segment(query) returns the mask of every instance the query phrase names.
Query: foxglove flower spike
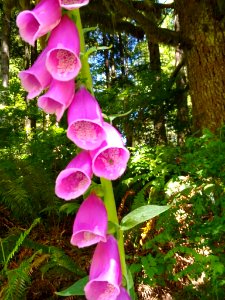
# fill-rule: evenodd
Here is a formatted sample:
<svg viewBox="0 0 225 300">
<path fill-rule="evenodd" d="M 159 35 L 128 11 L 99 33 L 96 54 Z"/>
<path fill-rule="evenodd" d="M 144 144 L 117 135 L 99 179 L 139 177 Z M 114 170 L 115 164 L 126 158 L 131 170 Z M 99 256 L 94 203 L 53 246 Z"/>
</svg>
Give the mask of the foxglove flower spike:
<svg viewBox="0 0 225 300">
<path fill-rule="evenodd" d="M 40 37 L 44 35 L 58 25 L 60 21 L 61 15 L 61 8 L 58 0 L 41 0 L 35 7 L 33 10 L 27 10 L 23 11 L 17 16 L 16 23 L 19 29 L 19 32 L 23 40 L 30 44 L 30 45 L 34 46 L 35 41 Z"/>
<path fill-rule="evenodd" d="M 120 133 L 111 125 L 105 122 L 104 123 L 104 127 L 106 134 L 106 140 L 102 143 L 100 147 L 90 152 L 92 159 L 92 166 L 93 172 L 96 176 L 105 178 L 110 180 L 114 180 L 120 177 L 124 172 L 126 168 L 128 160 L 130 155 L 128 150 L 124 146 Z"/>
<path fill-rule="evenodd" d="M 65 200 L 69 200 L 74 199 L 80 196 L 87 190 L 91 183 L 91 178 L 93 174 L 91 167 L 91 157 L 87 151 L 82 151 L 71 161 L 63 171 L 61 171 L 56 180 L 55 188 L 55 192 L 58 197 Z"/>
<path fill-rule="evenodd" d="M 131 300 L 131 298 L 129 294 L 128 293 L 125 288 L 121 287 L 120 288 L 120 293 L 116 299 L 117 300 Z"/>
<path fill-rule="evenodd" d="M 106 242 L 99 242 L 95 250 L 92 261 L 90 271 L 89 277 L 89 281 L 84 289 L 87 300 L 116 300 L 120 292 L 120 287 L 122 279 L 119 251 L 118 249 L 117 240 L 111 235 L 109 235 Z"/>
<path fill-rule="evenodd" d="M 70 10 L 77 9 L 83 6 L 88 4 L 89 2 L 89 0 L 60 0 L 60 3 L 61 7 L 66 8 L 64 9 Z"/>
<path fill-rule="evenodd" d="M 47 53 L 49 48 L 45 48 L 34 63 L 29 69 L 21 71 L 19 74 L 19 78 L 21 79 L 21 83 L 23 87 L 28 93 L 27 99 L 31 99 L 39 95 L 42 91 L 44 89 L 48 87 L 52 79 L 51 75 L 50 74 L 47 70 L 45 66 L 45 62 Z"/>
<path fill-rule="evenodd" d="M 68 124 L 67 137 L 75 143 L 79 147 L 83 149 L 90 150 L 95 149 L 101 145 L 106 136 L 103 126 L 103 120 L 101 110 L 96 99 L 84 88 L 81 88 L 77 93 L 76 91 L 75 96 L 68 110 Z"/>
<path fill-rule="evenodd" d="M 94 194 L 91 194 L 81 205 L 76 215 L 73 227 L 73 234 L 71 240 L 71 244 L 80 247 L 78 248 L 89 246 L 97 243 L 101 241 L 106 242 L 107 226 L 108 221 L 107 218 L 107 212 L 105 207 L 103 201 Z"/>
<path fill-rule="evenodd" d="M 53 79 L 51 83 L 48 91 L 42 96 L 38 99 L 38 106 L 44 110 L 47 114 L 55 114 L 56 116 L 57 121 L 61 121 L 60 120 L 63 115 L 65 111 L 69 106 L 73 98 L 75 90 L 75 84 L 74 80 L 71 80 L 66 82 L 58 81 Z"/>
<path fill-rule="evenodd" d="M 79 58 L 80 50 L 80 45 L 79 34 L 75 24 L 67 15 L 64 15 L 61 20 L 57 27 L 55 27 L 51 33 L 48 43 L 49 52 L 47 53 L 46 66 L 48 70 L 54 79 L 62 81 L 67 81 L 72 79 L 76 77 L 79 72 L 81 67 L 81 63 Z"/>
</svg>

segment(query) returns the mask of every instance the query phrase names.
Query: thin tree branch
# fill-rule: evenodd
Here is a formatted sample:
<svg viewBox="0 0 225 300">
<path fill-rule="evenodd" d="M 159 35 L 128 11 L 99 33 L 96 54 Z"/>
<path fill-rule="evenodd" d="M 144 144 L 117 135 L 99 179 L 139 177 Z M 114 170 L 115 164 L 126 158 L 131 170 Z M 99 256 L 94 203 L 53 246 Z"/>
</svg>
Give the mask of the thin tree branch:
<svg viewBox="0 0 225 300">
<path fill-rule="evenodd" d="M 120 32 L 125 32 L 128 34 L 130 34 L 138 39 L 143 39 L 145 34 L 145 33 L 141 27 L 135 25 L 130 22 L 117 17 L 116 19 L 112 19 L 111 16 L 109 16 L 103 13 L 92 13 L 91 11 L 87 11 L 83 10 L 81 13 L 82 20 L 84 20 L 85 25 L 94 26 L 98 25 L 100 29 L 104 32 L 114 33 L 115 31 Z"/>
<path fill-rule="evenodd" d="M 183 57 L 182 59 L 176 67 L 172 73 L 170 77 L 170 80 L 173 80 L 171 81 L 175 80 L 182 67 L 185 65 L 185 58 Z"/>
<path fill-rule="evenodd" d="M 175 31 L 163 28 L 159 28 L 155 22 L 151 19 L 148 18 L 141 13 L 136 10 L 131 1 L 129 3 L 122 0 L 114 0 L 114 4 L 119 14 L 132 19 L 136 21 L 138 25 L 142 28 L 146 34 L 146 35 L 149 40 L 150 41 L 154 43 L 160 43 L 169 45 L 173 46 L 177 46 L 179 44 L 185 45 L 186 41 L 182 40 L 180 33 L 176 32 Z"/>
<path fill-rule="evenodd" d="M 173 9 L 174 7 L 174 3 L 168 3 L 170 4 L 162 3 L 154 3 L 148 0 L 144 0 L 144 2 L 136 1 L 132 1 L 133 6 L 137 9 L 143 11 L 147 9 L 151 11 L 166 9 Z"/>
</svg>

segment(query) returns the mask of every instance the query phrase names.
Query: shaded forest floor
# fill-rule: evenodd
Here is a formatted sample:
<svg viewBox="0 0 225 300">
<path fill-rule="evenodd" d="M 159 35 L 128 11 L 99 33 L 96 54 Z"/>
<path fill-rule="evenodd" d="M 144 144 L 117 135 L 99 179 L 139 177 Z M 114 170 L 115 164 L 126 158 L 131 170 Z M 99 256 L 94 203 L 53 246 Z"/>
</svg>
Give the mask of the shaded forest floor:
<svg viewBox="0 0 225 300">
<path fill-rule="evenodd" d="M 137 299 L 168 299 L 179 300 L 183 298 L 189 300 L 197 299 L 225 300 L 225 234 L 225 166 L 225 130 L 219 137 L 207 132 L 202 138 L 188 138 L 184 147 L 167 146 L 157 147 L 141 147 L 133 150 L 128 168 L 121 180 L 113 182 L 114 192 L 120 220 L 128 213 L 146 204 L 161 205 L 171 205 L 169 209 L 158 217 L 125 231 L 126 260 L 133 278 Z M 63 168 L 64 162 L 57 156 L 61 154 L 48 149 L 47 153 L 34 152 L 28 156 L 16 158 L 7 155 L 0 160 L 0 234 L 0 263 L 3 268 L 0 274 L 0 299 L 9 300 L 61 299 L 54 293 L 65 289 L 88 274 L 91 260 L 95 246 L 79 249 L 70 244 L 73 221 L 81 199 L 65 203 L 54 196 L 54 187 L 56 175 Z M 85 299 L 81 297 L 67 297 L 67 299 Z M 60 137 L 60 144 L 64 145 Z"/>
<path fill-rule="evenodd" d="M 31 300 L 74 299 L 81 300 L 86 298 L 82 296 L 61 297 L 56 295 L 55 292 L 64 290 L 78 280 L 87 275 L 90 265 L 91 259 L 95 246 L 81 249 L 74 247 L 70 244 L 71 232 L 74 217 L 68 216 L 55 226 L 49 224 L 46 226 L 42 223 L 36 226 L 29 235 L 29 239 L 41 245 L 55 247 L 59 248 L 74 261 L 78 269 L 71 272 L 60 266 L 60 262 L 57 267 L 51 266 L 44 271 L 44 266 L 49 257 L 40 252 L 38 258 L 29 271 L 31 279 L 26 288 L 26 299 Z M 137 299 L 142 300 L 160 300 L 181 299 L 185 296 L 185 299 L 204 299 L 202 298 L 194 298 L 193 295 L 188 296 L 183 290 L 184 283 L 180 281 L 176 283 L 167 281 L 168 287 L 159 286 L 151 287 L 150 285 L 142 283 L 141 276 L 145 276 L 140 272 L 134 283 Z M 0 210 L 0 231 L 2 237 L 9 236 L 19 230 L 24 230 L 23 224 L 11 218 L 9 211 L 2 206 Z M 34 254 L 34 249 L 26 246 L 26 242 L 25 245 L 20 248 L 9 263 L 9 269 L 12 270 L 17 268 L 26 260 Z M 129 264 L 133 263 L 137 254 L 137 250 L 133 246 L 131 241 L 127 237 L 126 244 L 126 252 L 129 257 Z M 1 289 L 5 286 L 7 286 L 7 282 L 6 278 L 0 277 Z M 139 251 L 138 255 L 147 255 L 146 251 L 141 254 Z M 5 300 L 0 295 L 0 299 Z"/>
</svg>

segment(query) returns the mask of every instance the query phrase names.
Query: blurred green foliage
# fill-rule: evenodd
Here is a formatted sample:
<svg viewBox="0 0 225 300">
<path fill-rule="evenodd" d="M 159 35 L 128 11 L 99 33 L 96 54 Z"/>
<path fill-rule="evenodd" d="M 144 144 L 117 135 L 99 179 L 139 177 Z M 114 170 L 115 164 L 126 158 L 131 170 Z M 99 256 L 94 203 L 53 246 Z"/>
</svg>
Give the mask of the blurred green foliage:
<svg viewBox="0 0 225 300">
<path fill-rule="evenodd" d="M 144 227 L 139 227 L 131 236 L 134 252 L 131 256 L 135 262 L 130 266 L 137 281 L 149 284 L 153 287 L 159 286 L 172 287 L 177 286 L 176 290 L 181 290 L 186 299 L 223 299 L 224 294 L 225 256 L 224 252 L 225 240 L 224 236 L 225 226 L 225 217 L 224 213 L 225 205 L 224 199 L 225 183 L 225 170 L 224 166 L 225 156 L 225 132 L 223 127 L 217 136 L 206 130 L 201 138 L 189 137 L 183 147 L 166 146 L 150 148 L 145 146 L 132 149 L 132 154 L 129 167 L 123 183 L 137 192 L 131 203 L 131 210 L 145 203 L 158 204 L 169 204 L 173 207 L 150 224 L 146 223 Z M 181 296 L 181 292 L 178 293 L 177 300 Z"/>
</svg>

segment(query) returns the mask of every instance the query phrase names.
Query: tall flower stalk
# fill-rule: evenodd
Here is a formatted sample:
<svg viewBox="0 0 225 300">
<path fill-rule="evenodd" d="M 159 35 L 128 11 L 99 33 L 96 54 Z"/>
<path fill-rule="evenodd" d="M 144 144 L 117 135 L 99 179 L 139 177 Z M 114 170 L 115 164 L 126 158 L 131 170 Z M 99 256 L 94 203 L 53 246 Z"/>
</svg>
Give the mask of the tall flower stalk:
<svg viewBox="0 0 225 300">
<path fill-rule="evenodd" d="M 79 10 L 74 10 L 72 13 L 76 23 L 80 37 L 80 48 L 83 55 L 81 59 L 82 67 L 80 72 L 80 76 L 84 79 L 86 88 L 93 92 L 93 87 L 91 75 L 90 68 L 88 61 L 88 57 L 85 54 L 86 51 L 82 25 Z M 114 224 L 115 228 L 119 228 L 119 223 L 116 206 L 112 183 L 109 179 L 101 177 L 100 179 L 104 196 L 104 202 L 107 212 L 108 218 L 108 222 Z M 117 229 L 119 230 L 117 239 L 118 243 L 119 253 L 122 272 L 122 276 L 127 279 L 127 270 L 125 258 L 123 231 L 121 229 Z"/>
<path fill-rule="evenodd" d="M 24 11 L 17 16 L 17 23 L 21 35 L 23 39 L 33 45 L 35 40 L 50 31 L 47 46 L 30 69 L 20 72 L 20 76 L 23 87 L 28 91 L 28 98 L 34 98 L 47 89 L 46 93 L 38 98 L 38 106 L 48 113 L 55 113 L 58 122 L 68 107 L 68 124 L 67 137 L 83 150 L 61 171 L 56 180 L 55 191 L 56 195 L 65 200 L 71 200 L 84 194 L 91 184 L 91 178 L 93 174 L 101 178 L 104 201 L 97 197 L 94 190 L 82 203 L 74 221 L 71 244 L 80 247 L 85 247 L 93 244 L 97 244 L 90 270 L 90 280 L 84 289 L 87 300 L 112 300 L 121 299 L 125 294 L 128 299 L 128 294 L 122 285 L 122 278 L 127 276 L 122 230 L 118 230 L 119 226 L 114 195 L 111 181 L 120 177 L 125 171 L 130 152 L 124 147 L 121 134 L 111 125 L 103 121 L 101 110 L 93 94 L 93 86 L 80 16 L 79 7 L 88 4 L 89 1 L 66 0 L 62 1 L 54 0 L 43 0 L 31 11 Z M 75 84 L 74 80 L 78 73 L 84 86 L 75 91 Z M 68 14 L 60 15 L 60 6 L 69 10 Z M 51 14 L 51 4 L 57 5 L 57 11 Z M 108 233 L 108 223 L 114 226 L 114 232 Z M 47 20 L 49 12 L 51 17 Z M 111 233 L 115 233 L 116 239 Z"/>
<path fill-rule="evenodd" d="M 168 209 L 168 207 L 159 208 L 153 205 L 141 207 L 129 214 L 119 223 L 111 179 L 116 181 L 125 171 L 130 155 L 123 142 L 120 133 L 110 124 L 104 122 L 101 110 L 97 101 L 94 96 L 92 79 L 86 49 L 79 9 L 82 5 L 87 5 L 90 0 L 41 0 L 33 10 L 20 13 L 17 18 L 17 23 L 22 38 L 32 45 L 36 39 L 50 31 L 47 46 L 28 70 L 21 71 L 19 75 L 23 87 L 28 93 L 27 99 L 34 98 L 44 91 L 46 93 L 38 98 L 38 106 L 48 113 L 55 114 L 58 122 L 68 108 L 68 124 L 67 137 L 75 143 L 81 150 L 59 174 L 56 179 L 55 192 L 58 197 L 68 201 L 84 195 L 91 186 L 91 180 L 93 175 L 100 177 L 103 199 L 99 198 L 95 189 L 90 189 L 89 195 L 80 206 L 74 221 L 71 244 L 80 248 L 97 244 L 90 269 L 89 281 L 84 284 L 84 292 L 87 300 L 131 300 L 130 292 L 131 284 L 126 265 L 125 256 L 123 232 L 151 218 Z M 75 78 L 78 74 L 84 87 L 76 83 L 77 90 L 75 90 Z M 51 13 L 51 4 L 56 5 L 57 10 Z M 62 16 L 61 8 L 68 9 L 67 13 Z M 67 296 L 68 293 L 59 292 L 58 295 Z M 46 21 L 49 13 L 51 17 Z"/>
</svg>

